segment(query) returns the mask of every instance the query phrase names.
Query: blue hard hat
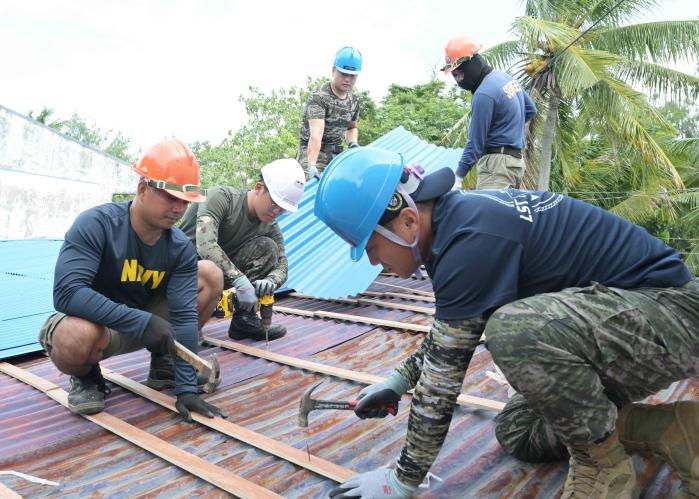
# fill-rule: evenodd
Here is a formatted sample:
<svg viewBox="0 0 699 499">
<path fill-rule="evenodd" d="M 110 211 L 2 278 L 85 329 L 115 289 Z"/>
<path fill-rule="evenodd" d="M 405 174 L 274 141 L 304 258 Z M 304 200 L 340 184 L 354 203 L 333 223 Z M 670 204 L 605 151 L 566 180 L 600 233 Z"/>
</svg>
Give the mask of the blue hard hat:
<svg viewBox="0 0 699 499">
<path fill-rule="evenodd" d="M 359 73 L 362 69 L 362 56 L 360 52 L 352 47 L 347 46 L 342 48 L 336 53 L 334 65 L 337 70 L 343 73 L 355 75 Z"/>
<path fill-rule="evenodd" d="M 346 150 L 334 158 L 323 173 L 317 188 L 314 211 L 315 215 L 351 246 L 350 253 L 352 261 L 359 261 L 370 238 L 397 187 L 403 172 L 403 157 L 397 153 L 373 147 L 357 147 Z"/>
</svg>

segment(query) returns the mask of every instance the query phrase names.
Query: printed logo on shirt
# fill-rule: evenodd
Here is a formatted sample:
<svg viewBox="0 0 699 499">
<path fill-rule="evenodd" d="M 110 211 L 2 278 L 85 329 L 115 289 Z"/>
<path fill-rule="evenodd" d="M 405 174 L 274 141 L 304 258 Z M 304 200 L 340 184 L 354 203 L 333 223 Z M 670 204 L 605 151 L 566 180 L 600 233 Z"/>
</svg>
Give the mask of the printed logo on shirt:
<svg viewBox="0 0 699 499">
<path fill-rule="evenodd" d="M 519 84 L 517 80 L 511 80 L 505 84 L 502 88 L 503 91 L 510 100 L 513 97 L 522 90 L 521 86 Z"/>
<path fill-rule="evenodd" d="M 138 263 L 136 259 L 124 259 L 121 277 L 121 282 L 141 282 L 145 287 L 150 279 L 151 282 L 151 289 L 157 289 L 164 277 L 166 273 L 165 271 L 147 270 Z"/>
</svg>

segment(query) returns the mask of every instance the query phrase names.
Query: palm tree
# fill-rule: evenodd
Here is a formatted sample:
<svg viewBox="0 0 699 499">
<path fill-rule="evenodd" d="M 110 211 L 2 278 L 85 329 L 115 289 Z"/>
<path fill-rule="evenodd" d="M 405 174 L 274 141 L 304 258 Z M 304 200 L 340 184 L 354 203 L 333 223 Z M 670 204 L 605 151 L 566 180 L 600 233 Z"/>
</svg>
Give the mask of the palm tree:
<svg viewBox="0 0 699 499">
<path fill-rule="evenodd" d="M 613 160 L 619 159 L 621 154 L 630 154 L 639 170 L 634 173 L 633 189 L 644 190 L 661 185 L 671 188 L 682 188 L 683 181 L 672 161 L 647 129 L 647 124 L 671 132 L 673 127 L 647 102 L 646 93 L 653 92 L 673 98 L 683 96 L 695 99 L 699 94 L 699 78 L 663 66 L 684 59 L 693 60 L 699 53 L 699 20 L 623 24 L 630 18 L 656 5 L 654 0 L 528 0 L 525 5 L 525 15 L 516 19 L 511 28 L 517 39 L 497 45 L 483 52 L 483 56 L 492 64 L 520 78 L 536 100 L 539 110 L 537 122 L 539 147 L 529 147 L 530 161 L 539 160 L 538 189 L 549 190 L 552 164 L 568 183 L 574 184 L 581 165 L 578 154 L 580 139 L 604 136 L 612 147 Z M 528 186 L 537 185 L 534 168 L 529 163 Z"/>
</svg>

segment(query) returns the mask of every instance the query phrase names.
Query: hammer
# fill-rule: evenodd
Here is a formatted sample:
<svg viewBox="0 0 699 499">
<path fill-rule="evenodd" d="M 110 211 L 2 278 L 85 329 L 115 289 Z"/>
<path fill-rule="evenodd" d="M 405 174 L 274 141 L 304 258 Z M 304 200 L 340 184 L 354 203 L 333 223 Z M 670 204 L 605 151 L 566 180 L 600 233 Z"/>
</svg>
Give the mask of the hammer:
<svg viewBox="0 0 699 499">
<path fill-rule="evenodd" d="M 311 393 L 323 382 L 321 381 L 306 390 L 300 400 L 298 423 L 300 427 L 308 427 L 308 414 L 313 410 L 324 410 L 328 409 L 341 410 L 354 410 L 359 400 L 341 401 L 335 401 L 317 400 L 312 398 Z M 394 405 L 386 408 L 387 412 L 393 415 L 397 414 L 397 409 Z"/>
<path fill-rule="evenodd" d="M 206 384 L 202 387 L 202 391 L 206 393 L 212 393 L 221 382 L 220 369 L 219 363 L 216 355 L 212 354 L 210 363 L 206 361 L 178 342 L 175 341 L 176 352 L 179 357 L 190 364 L 205 376 L 208 378 Z"/>
</svg>

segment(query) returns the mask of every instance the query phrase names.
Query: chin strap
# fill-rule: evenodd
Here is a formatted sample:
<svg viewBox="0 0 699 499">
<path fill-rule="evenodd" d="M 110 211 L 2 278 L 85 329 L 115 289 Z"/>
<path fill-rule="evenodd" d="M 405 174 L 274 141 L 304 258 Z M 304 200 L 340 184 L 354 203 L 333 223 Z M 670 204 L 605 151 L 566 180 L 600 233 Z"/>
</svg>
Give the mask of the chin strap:
<svg viewBox="0 0 699 499">
<path fill-rule="evenodd" d="M 397 188 L 397 190 L 405 200 L 410 208 L 414 209 L 418 218 L 418 230 L 416 234 L 415 239 L 412 243 L 409 243 L 399 236 L 380 225 L 378 225 L 373 229 L 384 237 L 397 244 L 404 247 L 410 248 L 416 264 L 416 269 L 414 273 L 418 278 L 422 278 L 424 274 L 421 269 L 422 259 L 418 246 L 420 238 L 419 227 L 419 211 L 411 197 L 400 183 Z"/>
</svg>

